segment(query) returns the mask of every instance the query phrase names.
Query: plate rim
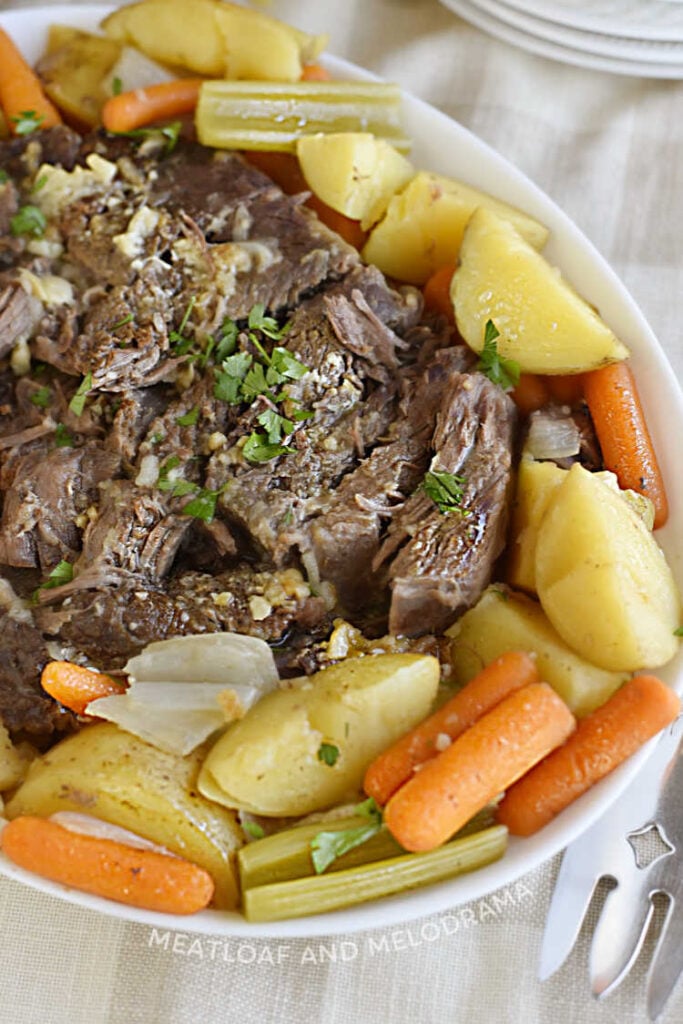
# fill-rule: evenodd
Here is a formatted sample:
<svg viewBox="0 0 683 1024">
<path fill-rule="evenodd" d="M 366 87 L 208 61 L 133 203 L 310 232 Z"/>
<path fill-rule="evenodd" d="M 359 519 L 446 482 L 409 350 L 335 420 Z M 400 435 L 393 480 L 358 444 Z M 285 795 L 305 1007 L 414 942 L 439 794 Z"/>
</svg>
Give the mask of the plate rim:
<svg viewBox="0 0 683 1024">
<path fill-rule="evenodd" d="M 513 839 L 503 859 L 469 874 L 425 888 L 321 915 L 260 924 L 249 923 L 237 912 L 209 910 L 188 918 L 142 911 L 70 889 L 30 874 L 0 856 L 0 874 L 70 903 L 153 928 L 248 939 L 279 938 L 308 938 L 356 933 L 405 924 L 429 915 L 443 914 L 515 884 L 567 846 L 608 809 L 635 776 L 656 745 L 656 738 L 540 833 L 542 841 Z M 511 202 L 523 195 L 525 209 L 546 221 L 552 232 L 547 251 L 552 260 L 557 249 L 561 250 L 560 265 L 590 302 L 598 283 L 603 294 L 602 313 L 609 322 L 623 324 L 634 361 L 657 385 L 658 396 L 663 386 L 667 401 L 651 402 L 657 421 L 653 433 L 662 437 L 673 413 L 683 427 L 683 395 L 663 349 L 632 296 L 597 249 L 562 209 L 518 168 L 472 132 L 437 109 L 404 91 L 408 135 L 425 119 L 431 124 L 417 148 L 429 148 L 439 127 L 456 141 L 455 147 L 464 167 L 473 157 L 485 161 L 483 173 L 458 176 Z M 34 38 L 37 24 L 66 17 L 88 28 L 112 9 L 112 5 L 64 5 L 0 11 L 0 25 L 9 29 L 28 18 Z M 373 78 L 377 77 L 347 61 L 329 55 L 325 62 L 334 73 Z M 679 693 L 683 692 L 683 653 L 681 649 L 664 674 Z M 683 578 L 683 552 L 673 561 L 667 552 L 680 588 Z M 672 550 L 678 521 L 659 532 Z M 429 163 L 444 174 L 443 145 Z M 670 475 L 672 489 L 677 490 L 677 507 L 683 509 L 683 481 L 674 489 L 675 477 Z"/>
</svg>

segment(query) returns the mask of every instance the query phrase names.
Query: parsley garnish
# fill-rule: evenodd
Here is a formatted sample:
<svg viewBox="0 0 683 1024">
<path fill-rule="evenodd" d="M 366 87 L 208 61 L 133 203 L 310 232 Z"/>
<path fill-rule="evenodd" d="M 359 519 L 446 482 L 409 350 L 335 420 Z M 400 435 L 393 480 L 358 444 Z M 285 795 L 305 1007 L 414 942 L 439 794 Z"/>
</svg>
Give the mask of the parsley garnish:
<svg viewBox="0 0 683 1024">
<path fill-rule="evenodd" d="M 60 423 L 56 426 L 55 435 L 55 443 L 57 447 L 72 447 L 74 443 L 73 437 L 65 425 Z"/>
<path fill-rule="evenodd" d="M 16 135 L 24 136 L 30 134 L 38 129 L 44 121 L 44 115 L 38 115 L 33 109 L 26 111 L 22 111 L 17 115 L 10 118 L 15 126 L 14 130 Z"/>
<path fill-rule="evenodd" d="M 196 406 L 183 415 L 176 417 L 176 423 L 180 426 L 195 426 L 199 417 L 199 410 L 198 406 Z"/>
<path fill-rule="evenodd" d="M 322 742 L 317 752 L 317 757 L 319 761 L 331 767 L 335 765 L 339 757 L 340 753 L 339 749 L 336 745 L 325 742 Z"/>
<path fill-rule="evenodd" d="M 216 370 L 216 382 L 214 388 L 215 397 L 230 404 L 240 404 L 242 400 L 242 385 L 253 361 L 251 354 L 247 352 L 241 352 L 230 356 L 224 360 L 220 370 Z"/>
<path fill-rule="evenodd" d="M 520 366 L 515 360 L 507 359 L 500 356 L 497 349 L 496 339 L 500 337 L 500 333 L 490 318 L 485 325 L 484 345 L 476 368 L 486 375 L 490 381 L 507 391 L 512 389 L 518 385 L 520 376 Z"/>
<path fill-rule="evenodd" d="M 193 344 L 193 339 L 185 337 L 184 333 L 190 316 L 196 302 L 196 297 L 192 296 L 189 302 L 182 319 L 178 330 L 172 330 L 169 335 L 169 340 L 173 347 L 174 355 L 184 355 L 188 353 Z"/>
<path fill-rule="evenodd" d="M 157 444 L 164 440 L 165 436 L 162 432 L 156 432 L 151 436 L 150 441 L 151 444 Z"/>
<path fill-rule="evenodd" d="M 0 168 L 0 184 L 4 184 L 10 181 L 10 176 L 5 170 Z"/>
<path fill-rule="evenodd" d="M 127 316 L 122 319 L 112 326 L 111 330 L 113 332 L 118 330 L 124 326 L 130 323 L 134 320 L 134 314 L 130 312 Z"/>
<path fill-rule="evenodd" d="M 434 501 L 442 515 L 455 510 L 460 510 L 463 496 L 464 478 L 445 472 L 427 472 L 422 483 L 422 490 Z"/>
<path fill-rule="evenodd" d="M 226 318 L 221 327 L 218 336 L 215 340 L 215 352 L 214 354 L 216 362 L 221 363 L 230 355 L 234 353 L 237 343 L 238 330 L 237 326 L 233 320 Z"/>
<path fill-rule="evenodd" d="M 287 332 L 290 328 L 289 322 L 280 328 L 276 320 L 272 317 L 264 315 L 265 309 L 264 304 L 260 303 L 255 305 L 250 312 L 248 318 L 248 325 L 251 331 L 258 330 L 272 340 L 280 340 Z"/>
<path fill-rule="evenodd" d="M 50 405 L 51 399 L 51 389 L 46 386 L 38 388 L 38 389 L 30 395 L 30 402 L 36 406 L 45 409 Z"/>
<path fill-rule="evenodd" d="M 47 175 L 43 174 L 36 180 L 30 190 L 32 194 L 40 191 L 44 187 L 48 180 Z"/>
<path fill-rule="evenodd" d="M 267 440 L 269 444 L 278 444 L 292 433 L 295 424 L 272 409 L 267 409 L 257 416 L 257 421 L 266 431 Z"/>
<path fill-rule="evenodd" d="M 54 589 L 73 580 L 73 565 L 67 561 L 61 560 L 49 574 L 46 580 L 34 591 L 33 596 L 35 601 L 40 590 Z"/>
<path fill-rule="evenodd" d="M 247 461 L 257 463 L 268 461 L 290 451 L 287 447 L 277 443 L 270 442 L 267 435 L 259 432 L 252 432 L 243 447 L 242 452 Z"/>
<path fill-rule="evenodd" d="M 206 522 L 211 522 L 215 516 L 217 501 L 224 488 L 214 491 L 205 489 L 201 489 L 189 503 L 182 508 L 181 514 L 200 519 Z"/>
<path fill-rule="evenodd" d="M 683 626 L 681 626 L 674 630 L 674 635 L 676 636 L 683 637 Z"/>
<path fill-rule="evenodd" d="M 144 140 L 149 138 L 160 137 L 165 140 L 163 155 L 169 155 L 176 147 L 180 134 L 182 126 L 180 121 L 176 121 L 164 126 L 151 128 L 140 128 L 125 132 L 114 132 L 113 134 L 129 138 Z"/>
<path fill-rule="evenodd" d="M 177 481 L 169 478 L 170 471 L 176 468 L 180 465 L 180 458 L 175 455 L 168 457 L 160 467 L 157 482 L 157 487 L 162 491 L 172 491 L 176 485 Z"/>
<path fill-rule="evenodd" d="M 117 96 L 121 94 L 123 90 L 123 85 L 122 81 L 120 77 L 117 76 L 112 79 L 112 95 Z"/>
<path fill-rule="evenodd" d="M 370 839 L 382 828 L 382 815 L 373 798 L 371 798 L 355 807 L 356 813 L 369 819 L 369 824 L 349 829 L 334 831 L 323 831 L 317 834 L 311 842 L 311 857 L 316 874 L 320 874 L 339 857 Z"/>
<path fill-rule="evenodd" d="M 243 831 L 253 838 L 256 839 L 260 839 L 265 836 L 265 832 L 262 826 L 256 822 L 250 821 L 243 821 L 241 824 Z"/>
<path fill-rule="evenodd" d="M 92 389 L 93 379 L 92 373 L 88 372 L 83 379 L 77 390 L 69 403 L 69 408 L 75 415 L 79 416 L 83 413 L 88 392 Z"/>
<path fill-rule="evenodd" d="M 28 235 L 38 238 L 42 237 L 45 231 L 47 224 L 46 218 L 42 212 L 38 207 L 29 204 L 19 208 L 18 212 L 10 219 L 10 229 L 13 236 Z"/>
</svg>

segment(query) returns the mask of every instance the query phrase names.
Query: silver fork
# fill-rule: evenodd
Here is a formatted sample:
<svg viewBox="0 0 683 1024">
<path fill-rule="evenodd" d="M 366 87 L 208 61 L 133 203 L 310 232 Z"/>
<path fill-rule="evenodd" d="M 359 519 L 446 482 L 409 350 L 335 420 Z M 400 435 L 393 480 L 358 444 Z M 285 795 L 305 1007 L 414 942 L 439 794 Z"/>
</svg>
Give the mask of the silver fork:
<svg viewBox="0 0 683 1024">
<path fill-rule="evenodd" d="M 599 880 L 605 877 L 614 879 L 618 885 L 608 893 L 592 938 L 589 966 L 593 994 L 600 999 L 614 990 L 624 979 L 639 955 L 654 911 L 652 896 L 662 892 L 669 897 L 669 905 L 649 968 L 647 984 L 647 1012 L 653 1022 L 660 1015 L 683 969 L 683 716 L 664 732 L 647 763 L 613 807 L 565 850 L 546 921 L 539 967 L 539 979 L 546 980 L 564 963 L 574 945 Z M 637 857 L 637 838 L 647 833 L 655 825 L 664 844 L 661 853 L 644 866 Z"/>
</svg>

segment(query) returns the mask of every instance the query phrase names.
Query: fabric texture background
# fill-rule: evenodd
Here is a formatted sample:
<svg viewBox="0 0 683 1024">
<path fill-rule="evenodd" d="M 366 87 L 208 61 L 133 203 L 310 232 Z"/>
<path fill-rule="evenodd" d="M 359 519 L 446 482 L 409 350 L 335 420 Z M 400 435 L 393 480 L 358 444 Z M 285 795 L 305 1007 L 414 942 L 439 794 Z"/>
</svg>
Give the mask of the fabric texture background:
<svg viewBox="0 0 683 1024">
<path fill-rule="evenodd" d="M 536 981 L 536 971 L 543 925 L 558 864 L 558 857 L 499 894 L 447 914 L 382 931 L 325 940 L 228 940 L 155 934 L 147 928 L 88 911 L 0 878 L 0 1024 L 288 1024 L 435 1024 L 476 1021 L 480 1024 L 638 1024 L 645 1021 L 644 977 L 651 940 L 624 986 L 600 1004 L 591 999 L 586 970 L 590 920 L 567 964 L 545 984 Z M 576 69 L 538 58 L 486 37 L 432 0 L 271 0 L 266 9 L 309 30 L 331 32 L 330 50 L 394 81 L 459 120 L 523 170 L 567 212 L 613 266 L 642 309 L 666 351 L 680 381 L 683 377 L 683 244 L 683 83 L 630 78 Z M 660 1019 L 663 1024 L 683 1021 L 683 981 Z M 15 0 L 0 9 L 25 5 Z"/>
</svg>

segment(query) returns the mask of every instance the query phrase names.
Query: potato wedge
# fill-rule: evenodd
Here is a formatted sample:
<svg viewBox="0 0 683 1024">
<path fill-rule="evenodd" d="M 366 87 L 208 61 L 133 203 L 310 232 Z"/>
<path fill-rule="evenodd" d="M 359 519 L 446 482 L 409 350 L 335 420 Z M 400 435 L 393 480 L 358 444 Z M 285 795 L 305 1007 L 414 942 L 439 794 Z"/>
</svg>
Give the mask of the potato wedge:
<svg viewBox="0 0 683 1024">
<path fill-rule="evenodd" d="M 301 76 L 302 62 L 314 59 L 325 46 L 326 36 L 311 36 L 263 13 L 221 0 L 142 0 L 118 9 L 102 21 L 102 27 L 110 38 L 136 47 L 153 59 L 197 74 L 216 77 L 293 81 Z"/>
<path fill-rule="evenodd" d="M 376 265 L 387 275 L 409 283 L 422 284 L 439 268 L 456 261 L 466 226 L 475 208 L 485 207 L 510 220 L 530 244 L 541 249 L 549 233 L 543 225 L 521 211 L 462 182 L 422 170 L 412 179 L 404 190 L 392 198 L 382 221 L 374 228 L 363 250 L 363 259 Z"/>
<path fill-rule="evenodd" d="M 430 656 L 400 654 L 357 657 L 329 667 L 300 682 L 296 687 L 271 693 L 258 702 L 243 719 L 229 728 L 208 754 L 199 777 L 199 789 L 208 799 L 265 816 L 299 816 L 357 798 L 365 770 L 372 759 L 429 713 L 437 691 L 440 673 L 438 660 Z M 321 744 L 329 745 L 331 764 L 324 761 Z"/>
<path fill-rule="evenodd" d="M 222 75 L 224 68 L 224 48 L 223 39 L 216 29 L 214 0 L 143 0 L 119 8 L 103 20 L 101 27 L 110 39 L 135 47 L 154 60 L 209 77 Z"/>
<path fill-rule="evenodd" d="M 66 116 L 84 125 L 93 126 L 99 124 L 101 107 L 107 97 L 104 80 L 120 57 L 121 47 L 118 42 L 67 26 L 52 25 L 49 30 L 47 50 L 36 67 L 47 95 Z"/>
<path fill-rule="evenodd" d="M 661 549 L 641 518 L 622 497 L 596 475 L 575 464 L 550 500 L 538 530 L 535 567 L 538 596 L 547 617 L 568 645 L 592 663 L 611 671 L 633 671 L 661 666 L 672 658 L 679 644 L 674 632 L 680 624 L 680 600 L 675 581 Z"/>
<path fill-rule="evenodd" d="M 513 504 L 506 571 L 506 579 L 510 586 L 522 589 L 532 594 L 536 593 L 535 564 L 536 540 L 540 523 L 554 491 L 565 479 L 567 471 L 550 461 L 538 461 L 523 455 L 518 467 L 515 498 Z"/>
<path fill-rule="evenodd" d="M 458 328 L 465 341 L 476 352 L 483 350 L 486 324 L 491 319 L 498 331 L 497 348 L 502 357 L 517 361 L 522 372 L 549 374 L 569 374 L 587 371 L 628 357 L 629 351 L 593 310 L 528 242 L 510 221 L 481 206 L 472 216 L 467 226 L 460 251 L 460 265 L 452 279 L 451 294 Z"/>
<path fill-rule="evenodd" d="M 227 909 L 237 906 L 238 896 L 235 856 L 244 838 L 233 813 L 208 801 L 196 793 L 196 779 L 205 750 L 201 749 L 184 758 L 165 753 L 108 723 L 90 726 L 62 741 L 31 765 L 26 779 L 6 806 L 5 814 L 10 820 L 25 813 L 46 817 L 58 811 L 69 810 L 88 814 L 130 830 L 205 868 L 213 877 L 216 886 L 215 905 Z"/>
<path fill-rule="evenodd" d="M 492 584 L 483 594 L 478 603 L 446 632 L 452 639 L 455 683 L 464 684 L 472 678 L 487 664 L 506 651 L 521 650 L 536 654 L 541 677 L 552 686 L 577 717 L 584 716 L 606 701 L 628 677 L 626 673 L 610 672 L 591 664 L 570 648 L 555 630 L 538 603 L 499 584 Z"/>
<path fill-rule="evenodd" d="M 371 226 L 382 216 L 393 194 L 405 185 L 414 174 L 414 169 L 408 160 L 386 141 L 366 132 L 343 132 L 328 134 L 319 134 L 302 137 L 297 141 L 297 156 L 306 182 L 317 197 L 333 209 L 352 219 L 360 221 L 363 231 Z"/>
</svg>

